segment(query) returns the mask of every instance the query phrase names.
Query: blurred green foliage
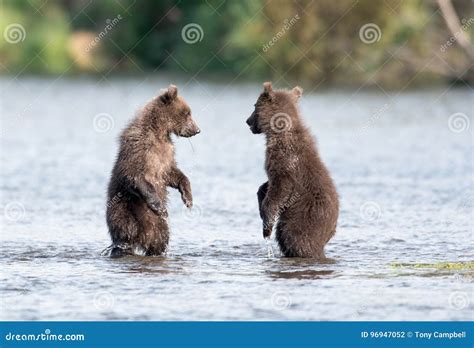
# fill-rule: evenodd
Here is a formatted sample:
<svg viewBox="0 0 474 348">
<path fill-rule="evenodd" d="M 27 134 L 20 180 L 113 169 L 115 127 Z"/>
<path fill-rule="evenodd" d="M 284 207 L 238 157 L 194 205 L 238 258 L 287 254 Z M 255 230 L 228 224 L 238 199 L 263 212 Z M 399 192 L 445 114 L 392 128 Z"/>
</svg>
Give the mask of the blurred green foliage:
<svg viewBox="0 0 474 348">
<path fill-rule="evenodd" d="M 456 44 L 443 52 L 439 49 L 452 35 L 447 28 L 435 1 L 413 0 L 388 0 L 382 1 L 356 0 L 250 0 L 244 1 L 208 0 L 204 1 L 178 0 L 147 1 L 141 0 L 104 0 L 100 1 L 72 0 L 3 0 L 0 15 L 0 27 L 4 33 L 0 45 L 0 71 L 5 74 L 48 73 L 56 74 L 86 72 L 107 75 L 117 73 L 146 73 L 166 71 L 180 72 L 190 77 L 269 79 L 285 84 L 297 83 L 316 86 L 322 84 L 378 84 L 390 87 L 402 87 L 409 82 L 425 83 L 437 80 L 469 79 L 471 63 Z M 474 16 L 471 0 L 458 0 L 452 2 L 460 18 L 467 20 Z M 368 43 L 361 40 L 361 28 L 366 24 L 376 25 L 375 40 Z M 188 23 L 198 28 L 196 42 L 190 43 L 183 39 L 183 29 Z M 20 41 L 12 43 L 8 30 L 12 24 L 20 25 Z M 474 24 L 465 29 L 472 36 Z"/>
</svg>

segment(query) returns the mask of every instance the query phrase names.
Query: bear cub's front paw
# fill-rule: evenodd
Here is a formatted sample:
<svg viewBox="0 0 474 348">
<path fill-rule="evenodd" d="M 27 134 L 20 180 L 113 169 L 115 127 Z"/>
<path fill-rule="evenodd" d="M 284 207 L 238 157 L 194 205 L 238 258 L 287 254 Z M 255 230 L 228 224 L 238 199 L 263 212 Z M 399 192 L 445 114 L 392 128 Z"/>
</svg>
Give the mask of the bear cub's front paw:
<svg viewBox="0 0 474 348">
<path fill-rule="evenodd" d="M 147 202 L 148 207 L 156 214 L 160 214 L 161 212 L 161 205 L 159 201 L 157 200 L 151 200 Z"/>
<path fill-rule="evenodd" d="M 193 204 L 193 200 L 192 195 L 182 195 L 182 200 L 186 207 L 188 208 L 192 208 Z"/>
<path fill-rule="evenodd" d="M 263 225 L 263 236 L 265 239 L 270 237 L 272 233 L 272 226 L 269 226 L 264 220 Z"/>
<path fill-rule="evenodd" d="M 270 238 L 271 234 L 272 234 L 272 230 L 269 228 L 264 228 L 263 231 L 263 236 L 265 239 Z"/>
</svg>

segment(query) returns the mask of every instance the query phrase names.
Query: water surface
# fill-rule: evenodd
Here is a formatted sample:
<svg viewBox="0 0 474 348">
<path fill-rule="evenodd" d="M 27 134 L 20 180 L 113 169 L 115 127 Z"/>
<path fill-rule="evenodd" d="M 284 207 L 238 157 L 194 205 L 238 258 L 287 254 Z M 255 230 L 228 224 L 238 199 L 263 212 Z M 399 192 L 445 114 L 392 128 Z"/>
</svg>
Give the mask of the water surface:
<svg viewBox="0 0 474 348">
<path fill-rule="evenodd" d="M 106 187 L 117 149 L 117 136 L 138 108 L 171 81 L 164 78 L 95 80 L 66 78 L 2 78 L 1 175 L 1 303 L 0 320 L 418 320 L 472 320 L 473 240 L 472 217 L 473 201 L 472 120 L 469 128 L 458 133 L 448 126 L 449 116 L 458 112 L 472 117 L 472 91 L 460 88 L 440 88 L 427 91 L 385 92 L 380 90 L 306 91 L 300 104 L 305 121 L 317 139 L 321 155 L 333 175 L 342 200 L 338 231 L 327 247 L 328 262 L 281 258 L 276 243 L 263 241 L 255 191 L 264 180 L 264 137 L 251 135 L 245 122 L 262 87 L 258 85 L 224 85 L 173 80 L 189 103 L 202 133 L 193 139 L 175 139 L 179 166 L 191 180 L 195 206 L 191 212 L 185 210 L 178 193 L 170 190 L 171 241 L 167 255 L 154 258 L 138 256 L 112 260 L 99 254 L 110 243 L 105 222 Z M 438 266 L 452 261 L 456 267 Z"/>
</svg>

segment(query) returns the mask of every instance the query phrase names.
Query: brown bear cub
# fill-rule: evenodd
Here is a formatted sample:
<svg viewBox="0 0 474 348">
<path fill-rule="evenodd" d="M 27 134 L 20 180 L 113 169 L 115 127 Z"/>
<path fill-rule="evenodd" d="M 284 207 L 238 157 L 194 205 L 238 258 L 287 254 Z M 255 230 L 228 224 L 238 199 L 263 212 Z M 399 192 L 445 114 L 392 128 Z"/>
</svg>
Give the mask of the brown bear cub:
<svg viewBox="0 0 474 348">
<path fill-rule="evenodd" d="M 254 134 L 266 134 L 266 156 L 265 167 L 269 181 L 261 185 L 257 193 L 260 215 L 263 221 L 263 237 L 270 237 L 276 219 L 276 238 L 284 256 L 289 257 L 324 258 L 324 246 L 335 233 L 339 211 L 339 204 L 337 191 L 328 171 L 319 155 L 309 130 L 305 127 L 299 115 L 297 102 L 302 94 L 302 89 L 296 86 L 292 91 L 273 90 L 271 83 L 265 82 L 264 88 L 255 105 L 255 110 L 246 122 Z"/>
<path fill-rule="evenodd" d="M 182 200 L 188 208 L 192 208 L 192 194 L 189 180 L 178 168 L 175 160 L 174 147 L 171 138 L 171 134 L 183 137 L 190 137 L 200 133 L 199 129 L 191 116 L 191 110 L 185 101 L 179 96 L 176 86 L 170 85 L 167 91 L 149 101 L 124 131 L 121 135 L 119 152 L 112 173 L 108 189 L 108 200 L 106 218 L 112 242 L 111 255 L 115 257 L 134 253 L 135 250 L 140 250 L 147 255 L 159 255 L 166 251 L 169 238 L 169 230 L 167 222 L 168 214 L 166 208 L 168 186 L 179 190 Z"/>
</svg>

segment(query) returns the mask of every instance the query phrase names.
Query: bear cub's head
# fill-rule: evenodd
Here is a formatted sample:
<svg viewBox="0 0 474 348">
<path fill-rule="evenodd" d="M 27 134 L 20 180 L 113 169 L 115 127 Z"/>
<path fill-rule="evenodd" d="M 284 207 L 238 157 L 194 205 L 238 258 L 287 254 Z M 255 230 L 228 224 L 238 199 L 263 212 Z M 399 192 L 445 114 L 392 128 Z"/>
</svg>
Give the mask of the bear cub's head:
<svg viewBox="0 0 474 348">
<path fill-rule="evenodd" d="M 257 134 L 263 133 L 267 135 L 276 134 L 298 128 L 299 123 L 296 104 L 298 100 L 301 96 L 303 91 L 300 87 L 294 87 L 291 91 L 283 90 L 274 91 L 271 82 L 264 82 L 264 90 L 260 95 L 255 104 L 255 109 L 246 122 L 249 126 L 252 133 Z"/>
<path fill-rule="evenodd" d="M 162 104 L 164 113 L 167 116 L 168 130 L 178 136 L 183 137 L 191 137 L 201 132 L 200 129 L 192 118 L 191 113 L 191 109 L 181 96 L 178 96 L 178 88 L 174 85 L 170 85 L 167 90 L 158 97 Z"/>
</svg>

